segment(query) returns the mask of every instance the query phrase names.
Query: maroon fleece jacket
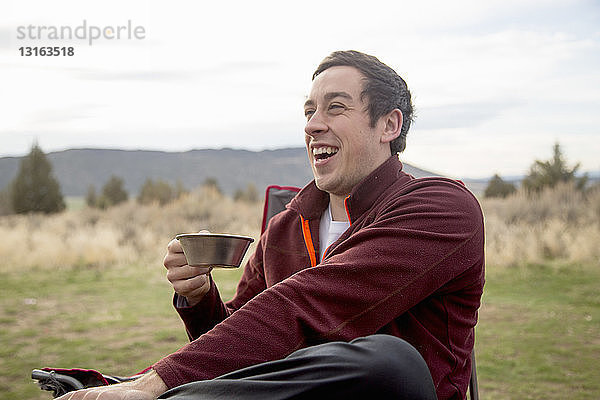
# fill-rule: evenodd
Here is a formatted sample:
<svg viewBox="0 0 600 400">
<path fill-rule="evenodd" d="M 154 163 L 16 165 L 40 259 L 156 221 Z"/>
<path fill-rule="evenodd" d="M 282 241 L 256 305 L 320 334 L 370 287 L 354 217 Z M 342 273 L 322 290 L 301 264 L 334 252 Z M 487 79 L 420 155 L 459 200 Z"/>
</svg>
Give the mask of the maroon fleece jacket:
<svg viewBox="0 0 600 400">
<path fill-rule="evenodd" d="M 283 358 L 297 349 L 330 341 L 349 341 L 355 338 L 377 333 L 394 335 L 408 341 L 421 353 L 430 369 L 439 399 L 464 399 L 470 375 L 470 355 L 474 342 L 473 334 L 484 283 L 484 230 L 481 210 L 475 197 L 458 182 L 443 178 L 414 178 L 402 172 L 402 165 L 395 156 L 390 158 L 357 186 L 346 200 L 346 209 L 352 225 L 329 247 L 323 260 L 319 260 L 319 220 L 328 203 L 328 196 L 311 182 L 291 201 L 286 210 L 272 218 L 247 264 L 233 300 L 223 303 L 214 282 L 205 298 L 194 307 L 178 308 L 192 342 L 156 363 L 153 367 L 169 388 L 193 381 L 209 379 L 250 365 Z"/>
</svg>

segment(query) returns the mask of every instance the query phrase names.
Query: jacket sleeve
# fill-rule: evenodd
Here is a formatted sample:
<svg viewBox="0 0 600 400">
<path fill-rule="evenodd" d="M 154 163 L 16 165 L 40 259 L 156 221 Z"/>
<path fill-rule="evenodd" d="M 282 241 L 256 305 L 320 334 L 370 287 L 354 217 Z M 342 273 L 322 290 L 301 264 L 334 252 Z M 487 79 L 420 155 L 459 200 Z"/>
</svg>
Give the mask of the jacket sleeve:
<svg viewBox="0 0 600 400">
<path fill-rule="evenodd" d="M 190 341 L 195 340 L 203 334 L 207 332 L 230 315 L 258 293 L 265 289 L 265 285 L 264 276 L 262 272 L 262 241 L 259 241 L 256 249 L 244 267 L 244 272 L 238 284 L 235 296 L 232 300 L 226 303 L 223 302 L 212 276 L 210 278 L 210 287 L 209 291 L 200 302 L 193 306 L 189 306 L 185 297 L 174 294 L 173 304 L 184 324 Z"/>
<path fill-rule="evenodd" d="M 153 367 L 169 388 L 192 381 L 210 379 L 247 366 L 282 358 L 302 347 L 326 341 L 351 339 L 372 334 L 435 292 L 449 281 L 466 274 L 471 269 L 483 268 L 483 221 L 479 205 L 471 194 L 450 184 L 440 185 L 433 190 L 417 188 L 408 194 L 389 201 L 374 215 L 367 216 L 373 221 L 354 221 L 353 224 L 364 224 L 349 236 L 344 235 L 322 264 L 301 271 L 258 294 L 228 318 L 191 343 L 156 363 Z"/>
</svg>

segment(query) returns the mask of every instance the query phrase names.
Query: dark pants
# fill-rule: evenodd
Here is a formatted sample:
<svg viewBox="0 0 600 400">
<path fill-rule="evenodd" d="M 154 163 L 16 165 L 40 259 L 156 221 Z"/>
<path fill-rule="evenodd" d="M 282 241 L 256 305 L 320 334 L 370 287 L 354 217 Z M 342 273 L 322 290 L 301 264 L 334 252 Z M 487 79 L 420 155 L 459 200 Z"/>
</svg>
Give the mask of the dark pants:
<svg viewBox="0 0 600 400">
<path fill-rule="evenodd" d="M 232 372 L 211 380 L 194 382 L 174 388 L 161 395 L 159 399 L 195 400 L 206 399 L 242 399 L 246 400 L 285 399 L 418 399 L 437 399 L 432 379 L 427 365 L 416 349 L 406 342 L 396 337 L 385 335 L 373 335 L 363 338 L 358 338 L 349 343 L 339 342 L 328 343 L 298 350 L 284 359 L 264 363 Z"/>
</svg>

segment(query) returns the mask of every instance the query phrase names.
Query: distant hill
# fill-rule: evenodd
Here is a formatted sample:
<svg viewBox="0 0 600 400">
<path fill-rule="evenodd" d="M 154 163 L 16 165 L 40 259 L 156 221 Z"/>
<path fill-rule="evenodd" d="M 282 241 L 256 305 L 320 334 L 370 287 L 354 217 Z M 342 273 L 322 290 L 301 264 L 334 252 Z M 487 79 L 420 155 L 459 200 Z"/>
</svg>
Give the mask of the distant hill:
<svg viewBox="0 0 600 400">
<path fill-rule="evenodd" d="M 73 149 L 47 154 L 64 195 L 69 196 L 85 196 L 90 185 L 94 185 L 97 191 L 107 182 L 111 175 L 117 175 L 124 180 L 126 189 L 132 197 L 137 195 L 146 178 L 161 179 L 174 184 L 179 179 L 188 190 L 199 186 L 208 178 L 216 179 L 220 188 L 227 194 L 232 194 L 237 189 L 244 189 L 248 183 L 253 183 L 261 194 L 269 184 L 289 185 L 302 187 L 312 179 L 312 175 L 304 148 L 287 148 L 274 150 L 254 151 L 227 149 L 206 149 L 183 152 L 137 151 L 98 149 Z M 14 178 L 17 173 L 20 157 L 0 157 L 0 189 L 6 187 Z M 417 177 L 438 175 L 404 163 L 404 171 Z"/>
</svg>

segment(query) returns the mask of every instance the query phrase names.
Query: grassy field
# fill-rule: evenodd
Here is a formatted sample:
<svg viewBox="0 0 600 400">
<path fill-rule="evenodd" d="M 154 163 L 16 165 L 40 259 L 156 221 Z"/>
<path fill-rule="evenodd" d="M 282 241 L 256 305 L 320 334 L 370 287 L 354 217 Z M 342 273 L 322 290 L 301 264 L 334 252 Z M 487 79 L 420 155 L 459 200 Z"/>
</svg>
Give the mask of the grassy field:
<svg viewBox="0 0 600 400">
<path fill-rule="evenodd" d="M 0 217 L 0 399 L 51 399 L 51 394 L 39 390 L 29 377 L 32 369 L 46 366 L 92 368 L 107 373 L 129 375 L 145 368 L 163 356 L 176 350 L 187 342 L 183 327 L 171 305 L 172 291 L 165 278 L 162 263 L 166 242 L 177 233 L 208 229 L 214 232 L 239 233 L 258 238 L 262 204 L 237 202 L 210 190 L 201 190 L 163 207 L 156 204 L 142 206 L 131 202 L 103 211 L 79 205 L 62 214 L 50 216 L 36 215 Z M 486 222 L 487 281 L 477 330 L 476 347 L 481 399 L 600 399 L 600 194 L 600 190 L 583 195 L 567 185 L 533 199 L 519 193 L 506 199 L 487 199 L 482 201 Z M 215 278 L 224 297 L 232 296 L 240 270 L 215 272 Z"/>
<path fill-rule="evenodd" d="M 600 285 L 600 272 L 597 267 L 591 268 L 574 265 L 542 265 L 488 274 L 476 337 L 477 359 L 481 399 L 600 399 L 600 300 L 598 292 Z"/>
<path fill-rule="evenodd" d="M 162 265 L 142 266 L 131 265 L 123 268 L 62 270 L 52 273 L 40 270 L 4 272 L 0 274 L 0 291 L 2 295 L 2 307 L 0 311 L 0 399 L 50 399 L 48 392 L 41 392 L 28 376 L 31 369 L 45 366 L 94 368 L 109 373 L 128 375 L 140 370 L 184 344 L 187 339 L 181 324 L 171 306 L 171 289 L 164 278 Z M 481 399 L 598 399 L 600 395 L 600 300 L 598 294 L 600 275 L 599 269 L 573 265 L 537 266 L 489 273 L 477 333 L 477 356 Z M 223 271 L 215 276 L 226 297 L 233 293 L 238 271 Z"/>
</svg>

